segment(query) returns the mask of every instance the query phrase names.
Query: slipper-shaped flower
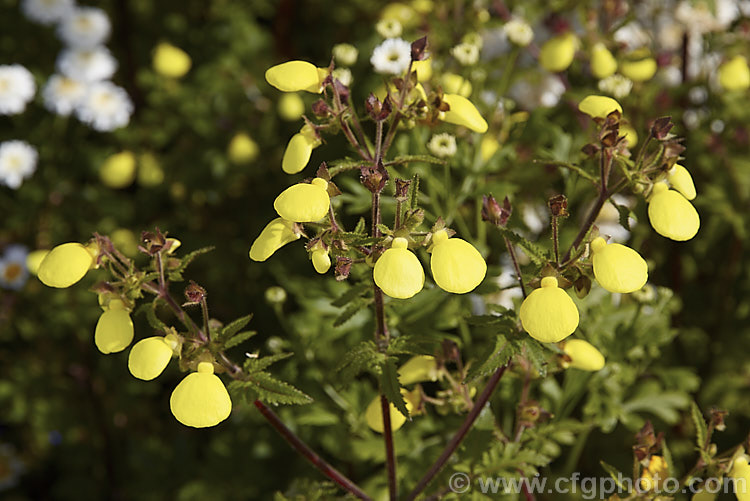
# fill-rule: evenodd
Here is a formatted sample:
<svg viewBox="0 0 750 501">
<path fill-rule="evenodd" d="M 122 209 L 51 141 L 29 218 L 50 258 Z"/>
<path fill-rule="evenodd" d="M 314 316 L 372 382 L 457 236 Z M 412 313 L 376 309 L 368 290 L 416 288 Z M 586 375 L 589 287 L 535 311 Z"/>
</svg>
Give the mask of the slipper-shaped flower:
<svg viewBox="0 0 750 501">
<path fill-rule="evenodd" d="M 545 69 L 551 72 L 560 72 L 564 71 L 572 64 L 578 42 L 577 36 L 569 32 L 564 34 L 553 37 L 543 44 L 540 50 L 539 57 L 540 65 Z"/>
<path fill-rule="evenodd" d="M 322 90 L 322 83 L 328 74 L 328 68 L 318 68 L 308 62 L 295 60 L 276 65 L 268 69 L 265 74 L 265 78 L 270 85 L 284 92 L 292 92 L 305 91 L 313 93 L 320 93 Z"/>
<path fill-rule="evenodd" d="M 213 363 L 202 362 L 198 364 L 197 371 L 186 376 L 172 392 L 170 400 L 170 409 L 177 420 L 184 425 L 197 428 L 201 428 L 215 426 L 227 418 L 231 414 L 232 403 L 229 395 L 223 383 L 214 373 Z"/>
<path fill-rule="evenodd" d="M 433 244 L 430 264 L 433 277 L 437 285 L 444 290 L 452 293 L 461 294 L 469 292 L 475 288 L 484 280 L 487 269 L 486 262 L 476 248 L 468 242 L 459 238 L 449 238 L 445 229 L 433 233 Z"/>
<path fill-rule="evenodd" d="M 591 54 L 590 65 L 593 76 L 598 79 L 602 79 L 613 75 L 617 69 L 618 63 L 612 54 L 603 43 L 596 43 L 591 50 Z"/>
<path fill-rule="evenodd" d="M 650 222 L 655 231 L 661 235 L 676 241 L 684 241 L 689 240 L 697 234 L 700 226 L 700 218 L 694 207 L 682 194 L 670 189 L 663 183 L 658 183 L 654 187 L 648 202 L 648 214 Z"/>
<path fill-rule="evenodd" d="M 327 191 L 328 182 L 321 178 L 315 178 L 309 183 L 299 183 L 292 186 L 283 191 L 274 201 L 274 207 L 278 214 L 285 220 L 302 223 L 319 221 L 328 214 L 330 203 L 330 198 Z"/>
<path fill-rule="evenodd" d="M 541 279 L 541 287 L 531 292 L 521 304 L 519 314 L 522 326 L 530 336 L 542 342 L 559 342 L 574 332 L 579 322 L 579 315 L 576 305 L 567 293 L 562 289 L 558 287 L 558 280 L 554 277 L 548 276 Z"/>
<path fill-rule="evenodd" d="M 104 354 L 115 353 L 122 351 L 131 343 L 134 335 L 134 329 L 130 313 L 125 307 L 124 303 L 120 300 L 115 299 L 110 301 L 106 311 L 101 314 L 97 323 L 95 331 L 95 343 L 98 349 Z"/>
<path fill-rule="evenodd" d="M 310 126 L 306 124 L 300 131 L 291 138 L 285 150 L 282 160 L 282 170 L 288 174 L 294 174 L 302 171 L 307 165 L 314 149 L 322 143 Z"/>
<path fill-rule="evenodd" d="M 285 245 L 300 238 L 300 236 L 294 229 L 294 223 L 283 219 L 279 217 L 271 221 L 262 231 L 252 244 L 249 254 L 250 259 L 261 262 L 266 260 L 278 250 Z"/>
<path fill-rule="evenodd" d="M 156 378 L 162 373 L 175 353 L 179 345 L 178 337 L 172 333 L 165 336 L 155 336 L 143 339 L 136 343 L 130 351 L 128 361 L 128 367 L 131 374 L 136 378 L 148 381 Z"/>
<path fill-rule="evenodd" d="M 605 96 L 589 95 L 580 102 L 578 107 L 580 111 L 587 114 L 593 118 L 606 118 L 611 112 L 616 111 L 622 112 L 622 109 L 620 105 L 615 99 Z"/>
<path fill-rule="evenodd" d="M 400 299 L 407 299 L 421 291 L 424 285 L 425 275 L 421 263 L 414 253 L 408 250 L 408 241 L 404 238 L 398 237 L 393 240 L 391 248 L 387 250 L 378 258 L 373 271 L 374 280 L 377 286 L 389 297 Z"/>
<path fill-rule="evenodd" d="M 586 371 L 599 371 L 605 366 L 605 359 L 599 350 L 585 340 L 576 339 L 572 339 L 565 342 L 563 349 L 565 353 L 571 360 L 567 363 L 568 367 L 575 368 Z"/>
<path fill-rule="evenodd" d="M 487 131 L 488 127 L 487 123 L 473 104 L 467 99 L 457 94 L 445 94 L 442 100 L 450 106 L 450 110 L 440 113 L 440 119 L 445 122 L 458 125 L 464 126 L 476 132 L 483 133 Z"/>
<path fill-rule="evenodd" d="M 85 275 L 95 264 L 95 258 L 90 249 L 79 243 L 71 242 L 55 246 L 44 258 L 38 267 L 38 277 L 46 286 L 58 288 L 67 288 L 81 280 Z"/>
<path fill-rule="evenodd" d="M 646 283 L 648 276 L 648 265 L 638 252 L 626 246 L 616 243 L 607 244 L 603 238 L 598 237 L 591 242 L 593 269 L 596 280 L 607 291 L 615 293 L 630 293 L 641 289 Z"/>
<path fill-rule="evenodd" d="M 695 199 L 696 195 L 696 189 L 691 175 L 685 167 L 679 164 L 675 164 L 667 173 L 667 178 L 672 188 L 673 188 L 684 196 L 688 201 Z"/>
</svg>

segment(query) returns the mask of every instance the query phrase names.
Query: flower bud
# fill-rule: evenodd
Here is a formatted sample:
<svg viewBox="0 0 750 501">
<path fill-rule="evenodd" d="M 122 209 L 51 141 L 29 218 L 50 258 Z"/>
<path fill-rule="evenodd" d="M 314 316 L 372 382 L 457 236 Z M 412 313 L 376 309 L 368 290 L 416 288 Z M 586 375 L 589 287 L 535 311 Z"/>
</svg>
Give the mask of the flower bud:
<svg viewBox="0 0 750 501">
<path fill-rule="evenodd" d="M 95 343 L 98 349 L 104 354 L 115 353 L 122 351 L 130 344 L 133 338 L 134 332 L 133 324 L 129 312 L 125 307 L 122 301 L 118 300 L 111 300 L 108 305 L 108 309 L 101 314 L 97 323 L 95 331 Z"/>
<path fill-rule="evenodd" d="M 614 99 L 605 96 L 589 95 L 582 100 L 579 104 L 578 109 L 582 112 L 587 114 L 593 118 L 606 118 L 611 112 L 616 111 L 622 113 L 622 109 L 619 103 Z"/>
<path fill-rule="evenodd" d="M 356 63 L 358 56 L 358 49 L 353 45 L 346 43 L 342 43 L 333 46 L 332 52 L 334 58 L 339 65 L 346 66 L 351 66 Z"/>
<path fill-rule="evenodd" d="M 680 193 L 688 200 L 693 200 L 696 196 L 696 190 L 691 176 L 688 170 L 683 166 L 679 164 L 675 164 L 667 173 L 667 179 L 672 187 L 673 188 Z"/>
<path fill-rule="evenodd" d="M 184 425 L 197 428 L 201 428 L 215 426 L 227 418 L 231 414 L 232 403 L 229 395 L 223 383 L 214 373 L 213 363 L 201 362 L 198 366 L 197 371 L 186 376 L 173 391 L 170 400 L 170 409 L 177 420 Z"/>
<path fill-rule="evenodd" d="M 576 47 L 578 43 L 577 37 L 572 33 L 569 32 L 552 38 L 543 44 L 540 51 L 539 60 L 542 67 L 551 72 L 560 72 L 564 71 L 572 64 L 575 54 Z"/>
<path fill-rule="evenodd" d="M 409 298 L 421 291 L 424 285 L 425 275 L 420 262 L 414 253 L 408 250 L 408 241 L 404 238 L 398 237 L 393 240 L 391 248 L 385 251 L 376 262 L 373 273 L 375 283 L 385 294 L 393 298 L 404 299 Z"/>
<path fill-rule="evenodd" d="M 309 183 L 299 183 L 292 186 L 283 191 L 274 201 L 274 207 L 278 214 L 284 219 L 288 221 L 301 222 L 313 222 L 318 221 L 326 216 L 328 212 L 330 204 L 330 198 L 327 192 L 327 181 L 320 178 L 315 178 Z"/>
<path fill-rule="evenodd" d="M 250 259 L 260 262 L 265 261 L 279 249 L 285 245 L 300 238 L 300 236 L 295 230 L 293 222 L 285 220 L 281 218 L 276 218 L 269 223 L 255 240 L 252 245 L 249 254 Z"/>
<path fill-rule="evenodd" d="M 688 241 L 696 235 L 700 226 L 700 218 L 692 204 L 682 195 L 676 191 L 670 189 L 663 183 L 658 183 L 654 187 L 648 202 L 648 214 L 650 222 L 655 231 L 661 235 L 676 241 Z"/>
<path fill-rule="evenodd" d="M 484 280 L 487 269 L 486 263 L 479 252 L 467 241 L 457 238 L 449 238 L 445 229 L 433 233 L 433 242 L 431 258 L 431 270 L 436 284 L 445 291 L 460 294 L 469 292 L 475 288 Z"/>
<path fill-rule="evenodd" d="M 426 355 L 418 355 L 411 358 L 398 369 L 398 378 L 401 385 L 406 386 L 414 383 L 428 381 L 436 381 L 438 377 L 438 365 L 435 357 Z"/>
<path fill-rule="evenodd" d="M 230 142 L 227 150 L 230 161 L 235 164 L 240 165 L 249 163 L 256 159 L 259 153 L 259 146 L 248 134 L 241 132 L 235 135 Z"/>
<path fill-rule="evenodd" d="M 522 326 L 530 336 L 542 342 L 559 342 L 574 332 L 579 322 L 579 315 L 576 305 L 567 293 L 558 286 L 557 278 L 549 276 L 541 279 L 541 287 L 531 292 L 521 305 L 519 314 Z"/>
<path fill-rule="evenodd" d="M 440 119 L 448 123 L 464 126 L 476 132 L 483 133 L 487 131 L 488 127 L 487 123 L 473 104 L 468 99 L 456 94 L 445 94 L 443 97 L 443 102 L 447 103 L 451 108 L 447 111 L 440 113 Z"/>
<path fill-rule="evenodd" d="M 617 243 L 607 244 L 603 238 L 599 237 L 590 242 L 593 255 L 593 269 L 596 280 L 604 289 L 614 293 L 630 293 L 641 289 L 646 283 L 648 276 L 648 267 L 646 261 L 633 249 Z"/>
<path fill-rule="evenodd" d="M 302 171 L 307 165 L 311 156 L 313 149 L 320 145 L 321 141 L 310 126 L 304 125 L 300 131 L 291 138 L 285 150 L 282 160 L 282 170 L 288 174 L 294 174 Z"/>
<path fill-rule="evenodd" d="M 59 245 L 54 248 L 47 254 L 39 265 L 38 274 L 39 279 L 46 285 L 50 287 L 61 288 L 67 288 L 81 280 L 86 273 L 95 266 L 95 259 L 91 252 L 81 244 L 72 242 Z"/>
<path fill-rule="evenodd" d="M 368 426 L 374 431 L 378 433 L 383 433 L 383 416 L 380 396 L 376 396 L 367 407 L 365 415 Z M 395 432 L 403 426 L 407 418 L 397 409 L 393 403 L 389 403 L 390 409 L 391 430 Z M 408 397 L 405 389 L 400 389 L 405 398 L 405 404 L 410 414 L 415 407 Z"/>
<path fill-rule="evenodd" d="M 571 359 L 567 366 L 586 371 L 597 371 L 603 368 L 605 364 L 605 359 L 598 349 L 586 341 L 578 339 L 572 339 L 565 342 L 563 349 L 565 353 Z"/>
<path fill-rule="evenodd" d="M 656 72 L 657 68 L 656 60 L 650 57 L 647 57 L 639 60 L 623 61 L 620 66 L 620 71 L 622 75 L 635 82 L 643 82 L 651 79 Z"/>
<path fill-rule="evenodd" d="M 721 65 L 718 70 L 718 76 L 720 85 L 725 89 L 730 91 L 750 89 L 750 70 L 745 56 L 738 55 Z"/>
<path fill-rule="evenodd" d="M 168 43 L 159 43 L 154 51 L 153 60 L 153 66 L 156 72 L 164 76 L 172 78 L 179 78 L 185 75 L 191 67 L 192 62 L 190 56 L 183 50 Z"/>
<path fill-rule="evenodd" d="M 265 73 L 265 77 L 268 83 L 274 87 L 284 92 L 292 92 L 305 91 L 313 93 L 320 93 L 322 90 L 322 83 L 327 76 L 328 72 L 327 68 L 318 68 L 306 61 L 289 61 L 269 68 Z"/>
<path fill-rule="evenodd" d="M 134 345 L 130 352 L 128 359 L 128 366 L 130 373 L 135 377 L 147 381 L 153 380 L 162 373 L 175 353 L 179 345 L 177 337 L 173 333 L 166 336 L 156 336 L 143 339 Z"/>
<path fill-rule="evenodd" d="M 610 76 L 614 74 L 617 68 L 617 61 L 603 43 L 596 43 L 591 50 L 591 60 L 590 62 L 592 74 L 598 79 L 602 79 Z"/>
<path fill-rule="evenodd" d="M 302 99 L 297 93 L 285 93 L 280 98 L 278 104 L 278 111 L 279 115 L 283 120 L 290 121 L 295 121 L 300 119 L 304 113 L 305 109 L 304 101 Z"/>
<path fill-rule="evenodd" d="M 105 186 L 115 189 L 125 188 L 134 182 L 136 174 L 136 162 L 135 155 L 129 151 L 124 151 L 108 157 L 101 166 L 99 172 L 100 179 Z"/>
<path fill-rule="evenodd" d="M 312 251 L 311 256 L 312 261 L 315 271 L 320 274 L 325 274 L 330 268 L 331 264 L 331 260 L 329 254 L 327 250 L 322 248 L 317 248 Z"/>
</svg>

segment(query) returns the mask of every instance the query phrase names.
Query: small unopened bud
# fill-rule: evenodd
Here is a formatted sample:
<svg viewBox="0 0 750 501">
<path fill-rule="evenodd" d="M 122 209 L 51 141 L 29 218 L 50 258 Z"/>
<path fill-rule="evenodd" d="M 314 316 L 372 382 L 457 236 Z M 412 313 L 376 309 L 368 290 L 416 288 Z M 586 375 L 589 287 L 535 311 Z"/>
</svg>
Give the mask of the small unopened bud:
<svg viewBox="0 0 750 501">
<path fill-rule="evenodd" d="M 502 207 L 492 195 L 483 195 L 482 220 L 503 228 L 507 223 L 513 209 L 507 196 L 504 198 Z"/>
<path fill-rule="evenodd" d="M 370 164 L 361 166 L 361 182 L 367 189 L 373 193 L 379 193 L 384 187 L 389 177 L 388 173 L 381 160 L 376 166 Z"/>
<path fill-rule="evenodd" d="M 338 281 L 342 281 L 347 279 L 351 270 L 352 262 L 351 258 L 339 256 L 336 258 L 335 275 L 335 279 Z"/>
<path fill-rule="evenodd" d="M 348 87 L 342 83 L 339 79 L 333 79 L 333 83 L 334 91 L 339 95 L 342 102 L 348 101 L 350 95 L 350 91 Z"/>
<path fill-rule="evenodd" d="M 411 57 L 412 61 L 420 61 L 425 59 L 426 55 L 427 37 L 425 36 L 411 43 Z"/>
<path fill-rule="evenodd" d="M 166 243 L 165 235 L 157 228 L 154 232 L 144 231 L 141 235 L 141 245 L 137 248 L 144 253 L 153 256 L 163 249 Z"/>
<path fill-rule="evenodd" d="M 674 125 L 671 121 L 671 117 L 662 117 L 655 120 L 652 126 L 651 131 L 651 135 L 655 138 L 659 140 L 666 139 L 670 131 Z"/>
<path fill-rule="evenodd" d="M 568 217 L 569 215 L 567 210 L 568 204 L 567 198 L 562 194 L 550 198 L 548 201 L 548 205 L 550 212 L 553 217 Z"/>
<path fill-rule="evenodd" d="M 385 120 L 389 116 L 392 111 L 392 104 L 390 99 L 387 95 L 385 99 L 382 103 L 372 92 L 365 101 L 365 108 L 368 114 L 373 120 L 377 122 Z"/>
<path fill-rule="evenodd" d="M 205 289 L 193 281 L 192 280 L 186 288 L 184 293 L 188 304 L 199 304 L 206 298 L 207 294 Z"/>
<path fill-rule="evenodd" d="M 273 286 L 266 289 L 265 294 L 265 300 L 270 304 L 281 304 L 285 302 L 287 298 L 287 294 L 285 290 L 281 287 L 277 286 Z"/>
<path fill-rule="evenodd" d="M 316 177 L 324 180 L 328 182 L 330 182 L 331 177 L 329 172 L 327 166 L 326 162 L 321 162 L 321 163 L 316 173 Z"/>
<path fill-rule="evenodd" d="M 409 188 L 410 188 L 411 180 L 397 179 L 395 181 L 396 187 L 396 191 L 395 196 L 396 200 L 400 202 L 404 202 L 407 200 Z"/>
<path fill-rule="evenodd" d="M 584 146 L 581 151 L 586 155 L 590 157 L 595 156 L 600 151 L 600 147 L 594 144 L 590 143 Z"/>
<path fill-rule="evenodd" d="M 326 102 L 322 99 L 313 103 L 311 108 L 313 112 L 317 117 L 324 118 L 330 116 L 331 112 L 330 108 Z"/>
</svg>

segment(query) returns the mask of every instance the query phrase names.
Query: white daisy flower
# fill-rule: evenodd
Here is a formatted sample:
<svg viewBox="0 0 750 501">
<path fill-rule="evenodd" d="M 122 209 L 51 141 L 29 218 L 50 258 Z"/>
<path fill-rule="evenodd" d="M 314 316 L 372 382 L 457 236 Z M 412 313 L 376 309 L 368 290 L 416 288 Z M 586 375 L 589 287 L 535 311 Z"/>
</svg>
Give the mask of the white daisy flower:
<svg viewBox="0 0 750 501">
<path fill-rule="evenodd" d="M 599 90 L 603 92 L 611 95 L 618 99 L 624 98 L 629 95 L 633 87 L 633 83 L 630 79 L 618 74 L 614 74 L 599 81 L 598 86 Z"/>
<path fill-rule="evenodd" d="M 87 88 L 86 84 L 61 75 L 52 75 L 46 84 L 42 92 L 44 103 L 47 109 L 59 115 L 66 116 L 70 115 L 78 104 L 82 101 L 86 94 Z"/>
<path fill-rule="evenodd" d="M 108 49 L 102 46 L 98 46 L 88 49 L 66 49 L 61 52 L 57 60 L 57 67 L 59 72 L 72 79 L 84 82 L 91 82 L 109 79 L 114 73 L 117 67 L 117 62 Z"/>
<path fill-rule="evenodd" d="M 102 44 L 109 36 L 111 29 L 110 21 L 106 13 L 101 9 L 93 7 L 78 7 L 73 10 L 63 18 L 58 27 L 58 35 L 63 42 L 72 47 L 81 48 L 90 48 Z"/>
<path fill-rule="evenodd" d="M 411 61 L 411 44 L 400 38 L 394 38 L 386 40 L 374 49 L 370 62 L 374 67 L 376 72 L 381 73 L 397 75 L 403 74 L 407 69 Z"/>
<path fill-rule="evenodd" d="M 468 66 L 476 64 L 479 58 L 480 47 L 467 43 L 460 43 L 451 49 L 451 52 L 455 59 L 459 61 L 459 63 L 465 66 Z"/>
<path fill-rule="evenodd" d="M 50 25 L 59 21 L 74 9 L 74 0 L 22 0 L 21 5 L 21 9 L 24 15 L 32 21 L 45 25 Z"/>
<path fill-rule="evenodd" d="M 529 45 L 533 39 L 534 33 L 530 25 L 524 20 L 520 18 L 513 18 L 506 23 L 503 27 L 505 33 L 510 41 L 519 46 L 524 47 Z"/>
<path fill-rule="evenodd" d="M 25 109 L 26 105 L 33 97 L 36 90 L 36 86 L 32 74 L 24 67 L 17 64 L 11 65 L 0 65 L 0 115 L 9 115 L 22 113 Z"/>
<path fill-rule="evenodd" d="M 13 290 L 17 290 L 21 289 L 28 279 L 29 273 L 26 265 L 26 261 L 28 254 L 28 250 L 25 246 L 17 244 L 12 244 L 5 248 L 5 252 L 0 261 L 0 287 Z"/>
<path fill-rule="evenodd" d="M 397 38 L 402 34 L 403 28 L 401 24 L 398 20 L 392 19 L 386 19 L 379 21 L 376 25 L 376 31 L 384 38 Z"/>
<path fill-rule="evenodd" d="M 125 90 L 108 81 L 104 81 L 91 84 L 86 95 L 75 110 L 78 119 L 99 131 L 108 132 L 127 125 L 133 110 L 133 105 Z"/>
<path fill-rule="evenodd" d="M 428 150 L 434 155 L 440 158 L 452 157 L 457 152 L 457 144 L 454 136 L 448 133 L 441 133 L 433 136 L 427 145 Z"/>
<path fill-rule="evenodd" d="M 18 189 L 21 185 L 24 179 L 29 177 L 35 172 L 38 155 L 36 150 L 26 142 L 18 140 L 12 140 L 0 143 L 0 184 L 4 184 L 13 189 Z"/>
</svg>

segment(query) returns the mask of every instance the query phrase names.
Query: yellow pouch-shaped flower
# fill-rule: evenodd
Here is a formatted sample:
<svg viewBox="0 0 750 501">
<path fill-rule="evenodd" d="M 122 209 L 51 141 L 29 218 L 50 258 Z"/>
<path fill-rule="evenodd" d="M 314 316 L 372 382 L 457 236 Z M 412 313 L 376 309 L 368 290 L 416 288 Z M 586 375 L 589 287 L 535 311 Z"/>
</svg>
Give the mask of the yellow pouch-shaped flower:
<svg viewBox="0 0 750 501">
<path fill-rule="evenodd" d="M 398 378 L 400 383 L 405 386 L 419 382 L 430 381 L 436 381 L 438 377 L 438 367 L 436 357 L 425 355 L 418 355 L 411 358 L 398 369 Z"/>
<path fill-rule="evenodd" d="M 603 238 L 599 237 L 590 242 L 593 255 L 593 269 L 596 280 L 607 291 L 615 293 L 630 293 L 641 289 L 646 283 L 648 276 L 648 267 L 646 261 L 633 249 L 617 243 L 607 244 Z"/>
<path fill-rule="evenodd" d="M 729 476 L 735 479 L 735 491 L 738 501 L 750 501 L 750 466 L 746 457 L 741 456 L 734 460 Z"/>
<path fill-rule="evenodd" d="M 278 104 L 278 111 L 281 118 L 287 121 L 295 121 L 300 119 L 304 113 L 305 107 L 304 102 L 300 96 L 296 93 L 286 93 L 280 96 Z"/>
<path fill-rule="evenodd" d="M 591 58 L 590 62 L 592 74 L 598 79 L 602 79 L 613 75 L 617 69 L 618 63 L 612 54 L 603 43 L 596 43 L 591 50 Z"/>
<path fill-rule="evenodd" d="M 300 131 L 291 138 L 285 150 L 282 160 L 282 170 L 288 174 L 294 174 L 302 171 L 307 166 L 313 150 L 322 143 L 308 125 L 305 125 Z"/>
<path fill-rule="evenodd" d="M 467 99 L 471 94 L 473 89 L 470 81 L 457 74 L 451 73 L 444 73 L 441 78 L 442 87 L 445 94 L 456 94 Z"/>
<path fill-rule="evenodd" d="M 653 191 L 648 203 L 648 214 L 650 222 L 655 231 L 661 235 L 676 241 L 685 241 L 694 237 L 697 233 L 700 226 L 700 218 L 692 204 L 682 195 L 676 191 L 670 189 L 663 183 L 659 183 L 654 186 Z"/>
<path fill-rule="evenodd" d="M 139 185 L 146 187 L 152 187 L 160 185 L 164 180 L 165 174 L 155 155 L 147 152 L 141 155 L 138 163 L 137 176 L 137 181 Z"/>
<path fill-rule="evenodd" d="M 26 259 L 26 266 L 30 274 L 34 275 L 38 275 L 39 268 L 43 260 L 47 255 L 50 251 L 47 249 L 42 249 L 40 250 L 35 250 L 29 253 Z"/>
<path fill-rule="evenodd" d="M 373 273 L 375 283 L 385 294 L 393 298 L 402 299 L 410 298 L 422 290 L 426 278 L 420 262 L 414 253 L 408 250 L 408 243 L 406 239 L 398 237 L 393 240 L 391 248 L 385 251 L 376 262 Z"/>
<path fill-rule="evenodd" d="M 482 137 L 480 144 L 480 155 L 483 163 L 485 163 L 491 159 L 498 150 L 500 146 L 500 144 L 496 138 L 491 135 L 487 135 Z"/>
<path fill-rule="evenodd" d="M 571 359 L 568 366 L 574 368 L 587 371 L 597 371 L 602 369 L 605 364 L 605 359 L 599 350 L 585 340 L 576 339 L 572 339 L 565 342 L 563 350 Z"/>
<path fill-rule="evenodd" d="M 105 186 L 116 189 L 124 188 L 132 184 L 136 176 L 136 162 L 135 155 L 129 151 L 124 151 L 107 157 L 99 170 L 99 175 L 102 182 Z"/>
<path fill-rule="evenodd" d="M 655 75 L 657 68 L 656 60 L 650 57 L 633 61 L 623 61 L 620 65 L 620 72 L 626 77 L 635 82 L 643 82 L 651 79 Z"/>
<path fill-rule="evenodd" d="M 276 218 L 267 225 L 253 243 L 249 252 L 249 256 L 252 260 L 260 262 L 265 261 L 279 249 L 285 245 L 300 238 L 300 235 L 294 231 L 294 223 L 280 218 Z"/>
<path fill-rule="evenodd" d="M 365 415 L 368 426 L 374 431 L 383 434 L 383 417 L 380 396 L 376 396 L 367 407 Z M 407 419 L 392 403 L 389 403 L 390 409 L 391 430 L 395 432 L 403 426 Z M 405 398 L 406 407 L 410 414 L 413 410 L 414 406 L 408 397 L 405 389 L 400 389 Z"/>
<path fill-rule="evenodd" d="M 258 145 L 248 134 L 240 132 L 236 134 L 229 143 L 227 150 L 228 156 L 231 162 L 238 165 L 246 164 L 251 162 L 256 159 L 260 151 Z"/>
<path fill-rule="evenodd" d="M 412 66 L 412 70 L 417 71 L 417 78 L 418 82 L 422 82 L 429 81 L 433 75 L 432 64 L 432 59 L 426 59 L 421 61 L 413 61 Z"/>
<path fill-rule="evenodd" d="M 696 191 L 692 177 L 689 172 L 683 165 L 675 164 L 667 173 L 667 179 L 672 187 L 681 194 L 688 200 L 693 200 L 696 196 Z"/>
<path fill-rule="evenodd" d="M 648 467 L 643 471 L 640 479 L 640 486 L 643 491 L 648 491 L 656 489 L 661 489 L 663 483 L 669 476 L 669 471 L 667 462 L 662 456 L 655 455 L 650 458 Z"/>
<path fill-rule="evenodd" d="M 81 280 L 85 275 L 95 264 L 95 258 L 88 249 L 79 243 L 72 242 L 59 245 L 54 248 L 47 254 L 39 265 L 38 274 L 40 281 L 49 287 L 62 288 L 67 288 Z"/>
<path fill-rule="evenodd" d="M 571 33 L 555 36 L 544 43 L 540 50 L 539 59 L 541 66 L 545 69 L 551 72 L 560 72 L 564 71 L 572 64 L 575 54 L 576 47 L 578 43 L 577 37 Z"/>
<path fill-rule="evenodd" d="M 231 414 L 232 403 L 229 395 L 223 383 L 214 373 L 213 364 L 206 362 L 200 362 L 197 371 L 186 376 L 173 391 L 170 400 L 170 407 L 173 414 L 180 423 L 190 427 L 201 428 L 215 426 L 227 418 Z"/>
<path fill-rule="evenodd" d="M 446 230 L 440 230 L 433 235 L 433 242 L 431 258 L 431 270 L 436 284 L 445 291 L 458 294 L 468 293 L 475 288 L 484 280 L 487 269 L 486 263 L 479 252 L 467 241 L 457 238 L 449 238 Z"/>
<path fill-rule="evenodd" d="M 190 56 L 183 50 L 168 43 L 161 43 L 154 49 L 153 62 L 153 66 L 156 72 L 164 76 L 172 78 L 179 78 L 185 75 L 191 67 L 192 62 Z"/>
<path fill-rule="evenodd" d="M 327 76 L 328 70 L 324 68 L 318 68 L 306 61 L 289 61 L 269 68 L 265 73 L 265 77 L 268 83 L 274 87 L 284 92 L 292 92 L 305 91 L 313 93 L 320 93 L 322 90 L 322 82 Z"/>
<path fill-rule="evenodd" d="M 125 309 L 124 304 L 119 299 L 110 301 L 108 309 L 101 314 L 97 323 L 95 331 L 95 343 L 98 349 L 104 354 L 115 353 L 122 351 L 131 343 L 134 335 L 134 330 L 129 311 Z"/>
<path fill-rule="evenodd" d="M 311 257 L 314 268 L 318 274 L 325 274 L 330 268 L 331 264 L 331 260 L 328 251 L 324 249 L 316 249 L 311 252 Z"/>
<path fill-rule="evenodd" d="M 541 281 L 541 287 L 531 292 L 521 305 L 519 314 L 522 326 L 530 336 L 542 342 L 559 342 L 574 332 L 579 322 L 579 315 L 576 305 L 567 293 L 559 287 L 556 277 L 544 277 Z"/>
<path fill-rule="evenodd" d="M 330 199 L 327 190 L 328 182 L 320 178 L 314 178 L 310 184 L 304 183 L 299 183 L 292 186 L 283 191 L 274 201 L 274 208 L 280 216 L 288 221 L 301 222 L 313 222 L 318 221 L 326 216 L 328 212 L 330 204 Z"/>
<path fill-rule="evenodd" d="M 632 148 L 637 145 L 638 141 L 638 135 L 635 129 L 629 125 L 621 124 L 620 127 L 620 134 L 625 136 L 625 141 L 628 148 Z"/>
<path fill-rule="evenodd" d="M 178 345 L 178 340 L 174 334 L 170 334 L 164 337 L 162 336 L 156 336 L 143 339 L 134 345 L 129 354 L 128 363 L 128 367 L 131 374 L 136 378 L 148 381 L 156 378 L 164 371 L 171 359 L 175 354 L 175 350 Z"/>
<path fill-rule="evenodd" d="M 593 118 L 606 118 L 611 112 L 616 111 L 622 112 L 622 109 L 620 105 L 615 99 L 605 96 L 589 95 L 580 102 L 578 107 L 580 111 L 587 114 Z"/>
<path fill-rule="evenodd" d="M 748 66 L 747 59 L 741 55 L 737 55 L 720 66 L 718 72 L 719 83 L 724 89 L 732 91 L 737 90 L 745 90 L 750 88 L 750 69 Z"/>
<path fill-rule="evenodd" d="M 450 107 L 449 111 L 441 112 L 440 119 L 448 123 L 464 126 L 476 132 L 483 133 L 487 131 L 488 127 L 487 123 L 473 104 L 468 99 L 456 94 L 444 94 L 443 101 L 447 103 Z"/>
</svg>

